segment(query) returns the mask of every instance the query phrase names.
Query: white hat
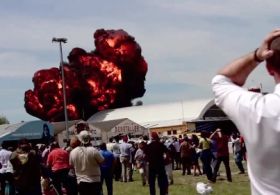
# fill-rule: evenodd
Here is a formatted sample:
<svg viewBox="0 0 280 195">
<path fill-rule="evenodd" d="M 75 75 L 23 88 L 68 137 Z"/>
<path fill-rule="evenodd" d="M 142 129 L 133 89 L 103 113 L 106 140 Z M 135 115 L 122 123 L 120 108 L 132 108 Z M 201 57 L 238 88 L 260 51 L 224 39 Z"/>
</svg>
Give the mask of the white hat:
<svg viewBox="0 0 280 195">
<path fill-rule="evenodd" d="M 90 133 L 86 130 L 81 131 L 78 135 L 78 138 L 82 144 L 86 144 L 90 143 L 91 139 Z"/>
</svg>

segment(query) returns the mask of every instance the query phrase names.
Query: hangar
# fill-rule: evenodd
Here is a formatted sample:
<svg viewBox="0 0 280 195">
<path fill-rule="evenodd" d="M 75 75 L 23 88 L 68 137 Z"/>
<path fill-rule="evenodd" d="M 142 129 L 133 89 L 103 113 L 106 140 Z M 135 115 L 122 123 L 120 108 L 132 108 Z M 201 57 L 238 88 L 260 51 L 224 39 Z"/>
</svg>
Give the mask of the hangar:
<svg viewBox="0 0 280 195">
<path fill-rule="evenodd" d="M 99 122 L 104 122 L 123 118 L 127 118 L 152 131 L 156 131 L 163 136 L 178 136 L 184 134 L 188 132 L 199 131 L 204 130 L 211 131 L 218 127 L 222 128 L 226 127 L 229 131 L 236 130 L 235 125 L 229 120 L 222 110 L 218 108 L 215 104 L 213 99 L 207 99 L 205 100 L 199 100 L 185 101 L 166 103 L 146 105 L 129 107 L 114 109 L 110 109 L 98 112 L 88 119 L 87 122 L 93 124 Z"/>
</svg>

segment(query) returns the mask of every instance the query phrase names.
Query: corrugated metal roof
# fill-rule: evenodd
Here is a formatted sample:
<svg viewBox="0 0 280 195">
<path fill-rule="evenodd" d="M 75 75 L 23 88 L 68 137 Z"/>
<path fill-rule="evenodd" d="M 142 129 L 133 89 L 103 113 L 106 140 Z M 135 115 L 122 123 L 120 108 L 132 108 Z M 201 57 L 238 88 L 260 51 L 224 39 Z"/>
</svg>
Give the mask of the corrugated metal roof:
<svg viewBox="0 0 280 195">
<path fill-rule="evenodd" d="M 205 100 L 200 100 L 186 101 L 166 103 L 146 105 L 129 107 L 122 108 L 116 109 L 110 109 L 99 112 L 94 115 L 88 119 L 88 122 L 93 123 L 97 122 L 127 118 L 145 127 L 160 126 L 165 120 L 166 124 L 168 121 L 174 125 L 182 124 L 184 120 L 185 121 L 189 121 L 197 119 L 200 119 L 205 111 L 209 106 L 214 104 L 212 100 L 209 99 Z"/>
</svg>

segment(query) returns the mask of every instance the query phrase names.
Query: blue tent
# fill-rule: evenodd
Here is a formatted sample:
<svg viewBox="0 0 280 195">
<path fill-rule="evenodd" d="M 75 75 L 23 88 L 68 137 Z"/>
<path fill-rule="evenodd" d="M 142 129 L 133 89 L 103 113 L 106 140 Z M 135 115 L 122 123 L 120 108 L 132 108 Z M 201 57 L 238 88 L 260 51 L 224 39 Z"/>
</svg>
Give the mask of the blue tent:
<svg viewBox="0 0 280 195">
<path fill-rule="evenodd" d="M 0 125 L 0 143 L 4 141 L 14 141 L 19 140 L 23 138 L 25 138 L 29 140 L 35 140 L 42 139 L 43 135 L 43 130 L 44 128 L 48 131 L 50 136 L 54 136 L 54 129 L 53 125 L 48 122 L 39 120 L 36 121 L 22 122 L 21 123 Z"/>
</svg>

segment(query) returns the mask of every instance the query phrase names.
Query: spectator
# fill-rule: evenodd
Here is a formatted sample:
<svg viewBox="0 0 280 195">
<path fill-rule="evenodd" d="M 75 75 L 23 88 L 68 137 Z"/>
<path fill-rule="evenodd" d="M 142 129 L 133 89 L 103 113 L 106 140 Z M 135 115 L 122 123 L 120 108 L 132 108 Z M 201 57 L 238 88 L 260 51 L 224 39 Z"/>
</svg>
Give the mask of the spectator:
<svg viewBox="0 0 280 195">
<path fill-rule="evenodd" d="M 63 187 L 67 190 L 65 191 L 69 194 L 71 193 L 69 183 L 68 177 L 68 173 L 70 168 L 69 161 L 69 153 L 65 150 L 59 147 L 59 145 L 55 140 L 52 144 L 51 142 L 50 151 L 47 161 L 47 166 L 50 167 L 52 172 L 51 176 L 54 185 L 59 194 L 62 195 L 63 193 L 61 184 L 63 184 Z"/>
<path fill-rule="evenodd" d="M 192 151 L 191 146 L 189 142 L 189 140 L 187 136 L 185 136 L 184 141 L 181 143 L 180 148 L 180 154 L 182 165 L 182 175 L 185 175 L 186 169 L 187 171 L 187 175 L 191 175 L 191 159 Z"/>
<path fill-rule="evenodd" d="M 262 42 L 259 48 L 254 51 L 235 60 L 220 70 L 217 75 L 212 79 L 213 90 L 215 97 L 215 102 L 236 125 L 238 129 L 244 138 L 246 145 L 248 159 L 248 174 L 250 178 L 251 186 L 251 192 L 253 195 L 260 194 L 280 194 L 280 171 L 279 167 L 280 161 L 280 136 L 279 132 L 280 126 L 280 90 L 279 86 L 280 80 L 280 47 L 279 43 L 280 29 L 276 29 L 268 34 Z M 263 61 L 266 61 L 266 68 L 269 74 L 273 77 L 276 84 L 274 92 L 264 95 L 260 93 L 245 90 L 242 87 L 253 70 Z"/>
<path fill-rule="evenodd" d="M 101 175 L 100 166 L 104 159 L 97 149 L 91 146 L 91 138 L 88 132 L 88 131 L 85 130 L 80 132 L 78 136 L 81 143 L 82 144 L 73 149 L 70 153 L 70 160 L 69 158 L 70 165 L 74 167 L 77 179 L 79 195 L 100 195 L 101 191 Z"/>
<path fill-rule="evenodd" d="M 142 184 L 144 187 L 146 184 L 147 179 L 146 162 L 145 155 L 144 151 L 146 146 L 146 143 L 143 141 L 142 140 L 139 144 L 139 145 L 134 157 L 135 159 L 137 169 L 138 169 L 141 176 Z"/>
<path fill-rule="evenodd" d="M 167 151 L 164 156 L 165 165 L 165 169 L 169 185 L 170 185 L 174 184 L 173 173 L 173 169 L 172 164 L 173 160 L 172 156 L 172 152 L 167 146 Z M 172 145 L 171 143 L 170 145 Z"/>
<path fill-rule="evenodd" d="M 202 174 L 199 163 L 198 158 L 199 160 L 200 153 L 200 149 L 198 148 L 199 144 L 199 140 L 197 136 L 194 134 L 193 133 L 191 137 L 192 153 L 192 160 L 193 170 L 193 174 L 194 176 L 201 175 L 202 175 Z M 198 175 L 197 173 L 198 170 Z"/>
<path fill-rule="evenodd" d="M 156 193 L 155 186 L 155 182 L 156 178 L 157 178 L 160 191 L 160 195 L 166 195 L 168 192 L 168 182 L 165 169 L 164 156 L 167 152 L 167 149 L 164 144 L 160 142 L 158 135 L 156 132 L 152 132 L 151 136 L 152 140 L 147 146 L 145 152 L 147 160 L 149 164 L 149 183 L 150 195 L 155 195 Z"/>
<path fill-rule="evenodd" d="M 210 137 L 210 139 L 212 139 L 216 141 L 217 147 L 217 157 L 216 161 L 217 161 L 215 165 L 213 175 L 213 179 L 212 181 L 216 182 L 217 173 L 218 173 L 221 162 L 223 162 L 226 171 L 227 179 L 230 182 L 232 182 L 231 169 L 230 171 L 229 160 L 229 151 L 228 146 L 229 136 L 226 135 L 224 131 L 218 128 Z"/>
<path fill-rule="evenodd" d="M 132 169 L 132 163 L 131 161 L 132 157 L 131 148 L 132 150 L 132 145 L 128 143 L 128 138 L 129 137 L 125 136 L 123 138 L 123 143 L 120 144 L 120 160 L 122 167 L 122 182 L 132 181 L 131 173 Z"/>
<path fill-rule="evenodd" d="M 115 143 L 113 143 L 112 148 L 112 152 L 114 156 L 115 161 L 114 162 L 114 173 L 113 173 L 115 181 L 119 181 L 121 179 L 122 167 L 120 161 L 120 153 L 121 153 L 120 151 L 119 136 L 116 136 L 115 139 Z"/>
<path fill-rule="evenodd" d="M 175 137 L 173 137 L 173 143 L 172 143 L 176 151 L 175 156 L 174 160 L 175 158 L 176 168 L 174 169 L 178 170 L 181 169 L 181 165 L 180 150 L 180 144 L 177 138 Z"/>
<path fill-rule="evenodd" d="M 240 136 L 236 134 L 233 134 L 231 138 L 232 144 L 234 145 L 232 145 L 235 162 L 240 172 L 238 173 L 240 174 L 244 174 L 245 172 L 242 162 L 243 160 L 242 147 L 240 139 Z"/>
<path fill-rule="evenodd" d="M 68 174 L 69 178 L 69 182 L 70 186 L 71 194 L 76 195 L 78 194 L 77 178 L 76 175 L 75 170 L 73 166 L 70 166 L 70 169 Z M 67 152 L 69 153 L 69 157 L 71 152 L 71 151 L 77 147 L 81 145 L 81 143 L 78 137 L 79 136 L 73 135 L 70 140 L 69 146 Z"/>
<path fill-rule="evenodd" d="M 101 143 L 100 148 L 100 153 L 103 157 L 104 158 L 104 162 L 102 163 L 100 167 L 101 167 L 101 186 L 103 186 L 103 185 L 104 179 L 106 184 L 107 189 L 107 193 L 108 195 L 112 195 L 113 193 L 113 172 L 114 156 L 112 152 L 108 151 L 105 143 Z"/>
<path fill-rule="evenodd" d="M 2 195 L 6 194 L 5 193 L 6 182 L 8 182 L 12 188 L 13 184 L 12 186 L 13 179 L 13 175 L 12 172 L 13 172 L 12 168 L 9 163 L 10 158 L 12 153 L 11 151 L 7 150 L 7 143 L 6 145 L 4 141 L 4 143 L 2 143 L 2 147 L 0 150 L 0 166 L 1 164 L 0 173 L 0 182 L 1 186 L 0 194 Z M 14 191 L 14 189 L 12 189 L 10 190 Z"/>
<path fill-rule="evenodd" d="M 201 149 L 200 158 L 202 162 L 203 168 L 203 173 L 205 173 L 207 177 L 208 181 L 212 182 L 213 176 L 212 168 L 211 167 L 211 163 L 213 156 L 211 152 L 211 141 L 208 137 L 208 132 L 204 131 L 201 132 L 201 137 L 199 143 L 199 148 Z"/>
<path fill-rule="evenodd" d="M 40 174 L 40 157 L 36 154 L 35 150 L 32 149 L 27 139 L 23 139 L 19 141 L 19 143 L 18 148 L 11 155 L 10 161 L 12 165 L 13 169 L 13 174 L 15 189 L 17 195 L 40 195 L 41 193 Z"/>
</svg>

